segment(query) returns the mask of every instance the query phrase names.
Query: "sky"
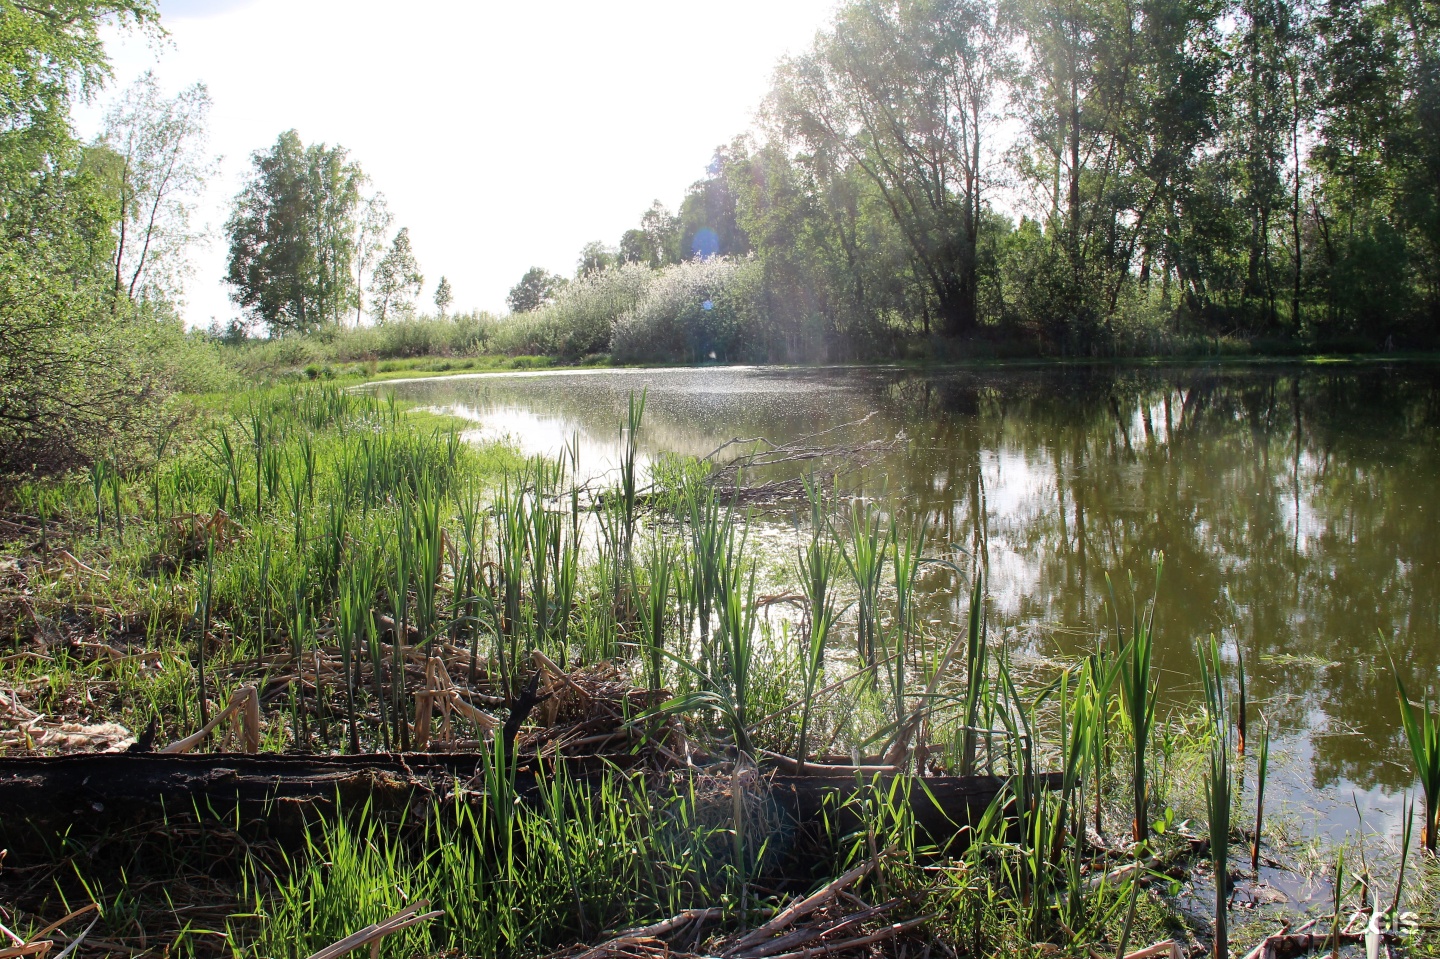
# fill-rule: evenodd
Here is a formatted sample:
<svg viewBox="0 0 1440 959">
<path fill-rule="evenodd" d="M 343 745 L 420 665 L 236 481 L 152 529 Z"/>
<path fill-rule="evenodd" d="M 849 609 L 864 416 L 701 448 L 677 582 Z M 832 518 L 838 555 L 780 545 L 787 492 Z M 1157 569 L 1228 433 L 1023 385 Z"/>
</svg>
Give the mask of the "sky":
<svg viewBox="0 0 1440 959">
<path fill-rule="evenodd" d="M 115 78 L 94 103 L 75 113 L 82 135 L 97 133 L 108 101 L 149 68 L 168 95 L 201 81 L 211 93 L 210 148 L 222 161 L 199 204 L 196 222 L 208 226 L 209 242 L 195 251 L 185 297 L 187 322 L 202 327 L 237 315 L 223 281 L 225 262 L 224 219 L 250 167 L 250 155 L 293 127 L 303 141 L 344 145 L 387 198 L 398 227 L 408 227 L 426 282 L 419 305 L 428 309 L 438 278 L 448 276 L 456 296 L 451 309 L 503 311 L 505 294 L 531 265 L 572 276 L 581 246 L 594 239 L 614 244 L 656 198 L 675 210 L 687 186 L 702 176 L 715 148 L 750 128 L 779 58 L 803 51 L 830 16 L 835 0 L 730 0 L 700 4 L 678 0 L 406 0 L 159 0 L 166 40 L 113 31 L 106 38 Z"/>
</svg>

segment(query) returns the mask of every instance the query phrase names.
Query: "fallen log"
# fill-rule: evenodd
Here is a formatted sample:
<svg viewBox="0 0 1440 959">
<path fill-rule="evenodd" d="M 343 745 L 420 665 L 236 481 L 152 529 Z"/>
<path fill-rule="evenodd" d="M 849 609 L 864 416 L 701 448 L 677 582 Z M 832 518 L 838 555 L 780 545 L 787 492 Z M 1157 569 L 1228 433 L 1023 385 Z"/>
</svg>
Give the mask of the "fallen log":
<svg viewBox="0 0 1440 959">
<path fill-rule="evenodd" d="M 423 753 L 342 755 L 113 753 L 0 758 L 0 848 L 22 849 L 44 833 L 79 825 L 96 830 L 176 810 L 230 818 L 235 812 L 267 821 L 274 831 L 303 826 L 307 813 L 367 804 L 375 811 L 403 810 L 416 800 L 452 795 L 457 784 L 472 792 L 483 792 L 486 755 L 467 753 Z M 761 777 L 761 795 L 798 842 L 821 841 L 863 827 L 863 803 L 873 789 L 888 795 L 897 784 L 920 831 L 939 847 L 950 845 L 1006 788 L 1007 780 L 997 777 L 866 777 L 823 775 Z M 538 776 L 531 766 L 518 771 L 514 787 L 521 799 L 537 797 Z M 1041 777 L 1041 788 L 1059 788 L 1059 774 Z M 599 776 L 583 770 L 573 776 L 581 781 Z"/>
</svg>

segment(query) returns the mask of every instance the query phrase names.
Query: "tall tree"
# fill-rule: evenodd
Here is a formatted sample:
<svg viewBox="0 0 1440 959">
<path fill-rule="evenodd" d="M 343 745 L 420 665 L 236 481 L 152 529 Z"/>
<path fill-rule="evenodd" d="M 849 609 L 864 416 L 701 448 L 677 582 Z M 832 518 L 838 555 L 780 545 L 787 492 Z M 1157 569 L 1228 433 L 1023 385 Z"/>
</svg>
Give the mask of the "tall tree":
<svg viewBox="0 0 1440 959">
<path fill-rule="evenodd" d="M 342 147 L 305 146 L 295 130 L 282 133 L 272 148 L 252 155 L 252 176 L 235 200 L 235 208 L 227 224 L 230 246 L 228 277 L 234 300 L 268 325 L 272 332 L 304 331 L 339 321 L 356 301 L 354 262 L 356 229 L 355 216 L 364 175 Z"/>
<path fill-rule="evenodd" d="M 707 176 L 691 185 L 680 207 L 676 220 L 680 253 L 684 258 L 741 255 L 751 252 L 750 242 L 738 220 L 737 199 L 732 190 L 726 168 L 745 159 L 742 143 L 737 143 L 717 149 L 707 170 Z"/>
<path fill-rule="evenodd" d="M 114 202 L 72 131 L 70 111 L 76 98 L 89 98 L 110 74 L 101 37 L 107 24 L 158 31 L 158 14 L 151 0 L 55 0 L 39 5 L 0 0 L 0 235 L 0 477 L 73 467 L 144 415 L 149 384 L 133 360 L 128 310 L 114 317 L 109 306 L 115 215 Z"/>
<path fill-rule="evenodd" d="M 622 263 L 638 263 L 655 268 L 676 263 L 681 259 L 679 245 L 680 234 L 678 219 L 658 198 L 642 216 L 639 227 L 625 232 L 622 236 L 619 247 L 619 258 Z"/>
<path fill-rule="evenodd" d="M 442 319 L 446 316 L 447 312 L 453 301 L 453 290 L 447 277 L 442 276 L 437 285 L 434 295 L 434 301 L 438 314 Z"/>
<path fill-rule="evenodd" d="M 395 314 L 407 314 L 413 310 L 414 299 L 419 295 L 425 281 L 414 254 L 407 228 L 401 228 L 396 234 L 389 248 L 376 266 L 370 290 L 372 310 L 377 322 L 384 323 Z"/>
<path fill-rule="evenodd" d="M 390 212 L 385 195 L 377 191 L 361 200 L 360 212 L 355 221 L 356 229 L 354 249 L 355 279 L 355 326 L 360 325 L 365 304 L 366 278 L 385 249 L 385 239 L 393 222 L 393 216 Z"/>
<path fill-rule="evenodd" d="M 507 305 L 512 313 L 522 313 L 532 311 L 552 301 L 565 283 L 564 278 L 537 266 L 529 269 L 507 295 Z"/>
<path fill-rule="evenodd" d="M 113 259 L 115 295 L 133 300 L 142 295 L 167 297 L 177 294 L 187 268 L 186 247 L 195 239 L 190 222 L 197 195 L 214 169 L 214 160 L 205 153 L 210 96 L 204 84 L 196 84 L 167 99 L 152 72 L 147 71 L 127 90 L 107 114 L 101 141 L 119 160 L 114 175 L 118 225 Z"/>
<path fill-rule="evenodd" d="M 618 250 L 608 247 L 602 241 L 593 241 L 582 247 L 576 269 L 576 277 L 581 278 L 602 272 L 620 263 Z"/>
<path fill-rule="evenodd" d="M 788 138 L 814 152 L 843 156 L 877 188 L 909 248 L 918 274 L 924 278 L 949 335 L 968 333 L 977 326 L 978 239 L 985 192 L 993 175 L 991 135 L 995 121 L 994 104 L 1005 62 L 1005 41 L 992 5 L 984 0 L 857 0 L 842 7 L 833 30 L 820 35 L 811 54 L 783 63 L 770 108 Z"/>
<path fill-rule="evenodd" d="M 1207 198 L 1196 193 L 1195 164 L 1216 128 L 1215 82 L 1220 66 L 1216 22 L 1223 8 L 1210 0 L 1006 0 L 1004 16 L 1024 40 L 1025 53 L 1017 85 L 1017 104 L 1025 125 L 1019 170 L 1043 202 L 1046 242 L 1064 265 L 1051 273 L 1056 280 L 1050 300 L 1084 343 L 1113 333 L 1112 321 L 1134 274 L 1135 259 L 1160 262 L 1156 272 L 1175 273 L 1197 312 L 1208 302 L 1207 279 L 1193 261 L 1183 235 L 1186 210 L 1202 208 Z"/>
</svg>

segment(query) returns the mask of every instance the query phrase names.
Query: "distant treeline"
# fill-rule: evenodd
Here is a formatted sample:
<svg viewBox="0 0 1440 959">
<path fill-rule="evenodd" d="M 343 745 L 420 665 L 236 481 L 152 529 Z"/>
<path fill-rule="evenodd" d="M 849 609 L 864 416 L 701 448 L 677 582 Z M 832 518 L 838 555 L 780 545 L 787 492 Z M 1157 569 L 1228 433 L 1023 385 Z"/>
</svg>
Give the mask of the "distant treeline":
<svg viewBox="0 0 1440 959">
<path fill-rule="evenodd" d="M 1429 346 L 1440 331 L 1440 3 L 1417 0 L 860 0 L 844 4 L 807 53 L 781 62 L 762 112 L 763 137 L 741 137 L 717 151 L 706 177 L 692 186 L 674 215 L 658 203 L 613 247 L 594 242 L 581 251 L 579 291 L 535 269 L 511 295 L 528 351 L 608 350 L 624 358 L 852 358 L 989 337 L 1052 352 L 1148 351 L 1199 338 L 1235 337 L 1275 348 Z M 619 307 L 609 337 L 589 306 L 597 300 Z M 662 271 L 647 280 L 626 264 Z M 725 262 L 678 266 L 718 256 Z"/>
</svg>

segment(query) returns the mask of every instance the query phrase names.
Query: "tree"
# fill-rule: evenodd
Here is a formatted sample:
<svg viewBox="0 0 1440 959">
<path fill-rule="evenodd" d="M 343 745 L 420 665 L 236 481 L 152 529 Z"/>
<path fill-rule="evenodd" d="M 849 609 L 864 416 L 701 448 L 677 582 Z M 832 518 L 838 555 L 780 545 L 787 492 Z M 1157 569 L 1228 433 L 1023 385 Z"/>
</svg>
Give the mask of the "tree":
<svg viewBox="0 0 1440 959">
<path fill-rule="evenodd" d="M 158 32 L 158 14 L 152 0 L 53 0 L 41 5 L 0 0 L 0 209 L 0 478 L 66 469 L 83 463 L 149 414 L 153 385 L 130 344 L 143 331 L 129 308 L 111 312 L 115 207 L 98 160 L 107 151 L 82 148 L 74 136 L 69 115 L 74 98 L 91 96 L 109 74 L 100 33 L 107 23 Z"/>
<path fill-rule="evenodd" d="M 449 280 L 442 275 L 435 291 L 434 300 L 438 313 L 441 318 L 445 317 L 448 309 L 453 301 L 453 293 Z"/>
<path fill-rule="evenodd" d="M 582 248 L 577 266 L 576 277 L 581 278 L 599 273 L 614 266 L 619 262 L 618 251 L 608 247 L 599 241 L 592 241 Z"/>
<path fill-rule="evenodd" d="M 717 148 L 704 178 L 692 184 L 680 206 L 677 222 L 680 251 L 684 258 L 741 255 L 751 252 L 750 241 L 738 222 L 737 200 L 727 176 L 727 167 L 744 160 L 743 145 L 738 141 L 730 146 Z"/>
<path fill-rule="evenodd" d="M 413 252 L 407 228 L 401 228 L 395 236 L 389 248 L 376 267 L 370 290 L 372 306 L 377 323 L 385 323 L 393 313 L 407 313 L 413 310 L 413 301 L 423 287 L 424 279 Z"/>
<path fill-rule="evenodd" d="M 657 198 L 642 216 L 639 228 L 630 230 L 623 234 L 620 243 L 619 256 L 621 263 L 638 263 L 655 268 L 680 262 L 678 219 Z"/>
<path fill-rule="evenodd" d="M 356 220 L 355 255 L 355 291 L 356 327 L 360 325 L 363 310 L 365 305 L 366 277 L 385 248 L 385 237 L 393 223 L 393 217 L 389 210 L 385 195 L 377 191 L 361 201 L 361 211 Z"/>
<path fill-rule="evenodd" d="M 171 98 L 164 97 L 152 72 L 147 71 L 125 92 L 106 117 L 101 143 L 114 153 L 118 163 L 114 178 L 118 226 L 113 256 L 115 297 L 170 297 L 177 294 L 187 269 L 185 250 L 195 238 L 189 224 L 196 196 L 214 169 L 214 160 L 204 153 L 207 139 L 206 124 L 211 102 L 206 86 L 197 83 Z"/>
<path fill-rule="evenodd" d="M 565 283 L 564 278 L 537 266 L 529 269 L 507 295 L 507 304 L 512 313 L 522 313 L 532 311 L 552 301 Z"/>
<path fill-rule="evenodd" d="M 305 147 L 295 130 L 282 133 L 271 150 L 254 153 L 252 176 L 240 193 L 226 228 L 231 242 L 227 280 L 233 288 L 232 298 L 277 333 L 310 330 L 327 323 L 338 323 L 356 299 L 354 264 L 356 228 L 355 215 L 364 175 L 342 147 L 327 148 L 323 143 Z"/>
<path fill-rule="evenodd" d="M 812 153 L 832 158 L 825 167 L 836 171 L 851 165 L 862 172 L 879 192 L 909 246 L 916 273 L 923 278 L 950 335 L 967 333 L 977 326 L 978 239 L 986 186 L 992 178 L 989 138 L 995 119 L 992 107 L 1005 61 L 1005 39 L 988 0 L 909 0 L 899 3 L 859 0 L 842 7 L 833 30 L 820 35 L 811 54 L 784 63 L 767 108 L 782 136 Z"/>
</svg>

